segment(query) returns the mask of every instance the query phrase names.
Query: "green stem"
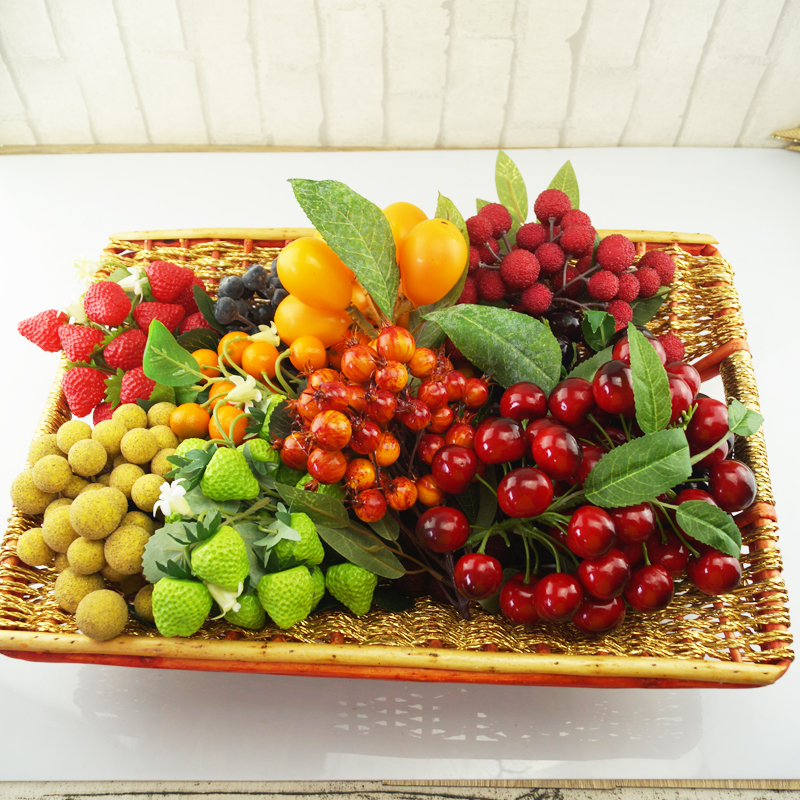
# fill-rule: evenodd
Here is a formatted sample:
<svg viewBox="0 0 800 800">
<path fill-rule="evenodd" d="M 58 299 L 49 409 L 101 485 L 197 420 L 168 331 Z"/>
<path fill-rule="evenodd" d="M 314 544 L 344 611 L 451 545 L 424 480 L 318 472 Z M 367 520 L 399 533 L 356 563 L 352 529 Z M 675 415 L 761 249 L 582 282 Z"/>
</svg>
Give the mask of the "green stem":
<svg viewBox="0 0 800 800">
<path fill-rule="evenodd" d="M 691 465 L 695 465 L 713 452 L 722 444 L 727 441 L 730 434 L 729 430 L 722 438 L 709 448 L 691 457 L 690 462 Z"/>
<path fill-rule="evenodd" d="M 283 388 L 287 396 L 296 399 L 296 394 L 288 384 L 284 377 L 281 367 L 281 362 L 289 357 L 290 352 L 289 348 L 280 354 L 276 360 L 275 367 L 276 377 Z"/>
<path fill-rule="evenodd" d="M 624 416 L 620 416 L 620 418 L 623 430 L 626 436 L 627 441 L 631 442 L 631 437 L 630 428 L 626 419 Z"/>
<path fill-rule="evenodd" d="M 490 485 L 486 480 L 477 473 L 475 473 L 475 478 L 487 488 L 496 496 L 497 492 L 495 488 Z"/>
<path fill-rule="evenodd" d="M 615 444 L 601 424 L 596 420 L 592 414 L 589 414 L 587 418 L 589 420 L 597 427 L 600 432 L 604 437 L 609 444 L 612 450 L 616 446 Z"/>
</svg>

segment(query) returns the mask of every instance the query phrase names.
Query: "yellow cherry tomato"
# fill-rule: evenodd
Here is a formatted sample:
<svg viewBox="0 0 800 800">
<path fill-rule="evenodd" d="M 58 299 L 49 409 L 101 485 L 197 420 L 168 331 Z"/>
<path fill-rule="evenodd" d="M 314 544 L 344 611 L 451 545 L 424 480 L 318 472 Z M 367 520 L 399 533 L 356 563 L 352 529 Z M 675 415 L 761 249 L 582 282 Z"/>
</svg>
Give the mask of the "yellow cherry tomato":
<svg viewBox="0 0 800 800">
<path fill-rule="evenodd" d="M 324 241 L 311 237 L 305 237 L 290 242 L 277 257 L 277 269 L 278 275 L 285 289 L 306 304 L 314 308 L 342 311 L 347 307 L 351 298 L 351 283 L 354 275 Z"/>
<path fill-rule="evenodd" d="M 405 239 L 417 224 L 428 219 L 426 214 L 419 208 L 413 204 L 400 201 L 387 206 L 383 211 L 389 222 L 393 234 L 398 262 L 400 249 Z"/>
<path fill-rule="evenodd" d="M 330 347 L 343 339 L 347 329 L 352 323 L 351 319 L 344 311 L 318 309 L 307 305 L 291 293 L 279 304 L 274 316 L 274 321 L 281 339 L 289 346 L 300 336 L 314 336 L 321 340 L 325 348 Z"/>
<path fill-rule="evenodd" d="M 421 306 L 438 301 L 457 283 L 467 265 L 468 247 L 462 234 L 454 224 L 445 219 L 432 219 L 419 222 L 407 236 L 400 250 L 399 265 L 404 293 L 415 306 Z"/>
</svg>

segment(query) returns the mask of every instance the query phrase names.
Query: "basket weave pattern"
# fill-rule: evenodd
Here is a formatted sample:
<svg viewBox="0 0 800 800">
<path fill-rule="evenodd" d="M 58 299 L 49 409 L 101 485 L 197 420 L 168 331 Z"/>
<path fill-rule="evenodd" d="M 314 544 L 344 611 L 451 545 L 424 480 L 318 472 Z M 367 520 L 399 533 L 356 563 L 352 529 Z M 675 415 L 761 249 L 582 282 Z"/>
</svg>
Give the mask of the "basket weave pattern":
<svg viewBox="0 0 800 800">
<path fill-rule="evenodd" d="M 286 632 L 270 626 L 257 633 L 233 628 L 223 621 L 208 622 L 194 638 L 211 639 L 277 640 L 306 643 L 349 643 L 412 647 L 434 646 L 469 651 L 496 650 L 517 653 L 550 653 L 597 656 L 640 656 L 768 664 L 790 661 L 793 657 L 785 586 L 781 577 L 782 567 L 763 432 L 736 441 L 736 457 L 751 465 L 759 484 L 756 505 L 738 518 L 743 538 L 743 581 L 737 590 L 718 599 L 705 596 L 685 581 L 676 585 L 676 598 L 666 610 L 645 616 L 630 612 L 622 626 L 604 637 L 588 637 L 570 625 L 519 626 L 478 609 L 467 622 L 452 608 L 421 598 L 409 612 L 395 613 L 375 610 L 360 618 L 340 611 L 313 615 Z M 746 346 L 746 333 L 730 266 L 712 246 L 649 243 L 671 252 L 677 265 L 674 287 L 652 326 L 656 332 L 675 331 L 686 344 L 687 360 L 699 359 L 704 376 L 719 370 L 727 395 L 758 411 L 759 405 L 752 360 Z M 42 520 L 13 512 L 0 552 L 0 630 L 61 633 L 76 632 L 74 617 L 60 611 L 52 597 L 55 571 L 21 566 L 14 552 L 19 534 Z M 243 273 L 251 263 L 269 263 L 284 243 L 282 239 L 242 239 L 225 241 L 200 238 L 174 241 L 111 241 L 106 252 L 112 257 L 107 269 L 120 265 L 135 266 L 156 259 L 177 261 L 194 269 L 213 294 L 221 276 Z M 57 375 L 36 435 L 55 431 L 69 416 Z M 131 620 L 125 634 L 150 637 L 159 635 L 153 629 Z M 641 252 L 647 247 L 642 239 L 638 245 Z"/>
</svg>

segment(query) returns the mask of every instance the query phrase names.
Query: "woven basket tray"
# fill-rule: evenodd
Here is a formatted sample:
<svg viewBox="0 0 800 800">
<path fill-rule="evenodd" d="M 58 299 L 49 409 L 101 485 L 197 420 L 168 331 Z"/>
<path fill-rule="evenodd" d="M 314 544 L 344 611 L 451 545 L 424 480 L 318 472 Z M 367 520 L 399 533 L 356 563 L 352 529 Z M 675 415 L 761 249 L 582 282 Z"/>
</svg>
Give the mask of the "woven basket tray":
<svg viewBox="0 0 800 800">
<path fill-rule="evenodd" d="M 317 613 L 285 632 L 273 627 L 255 633 L 232 627 L 223 621 L 209 622 L 190 639 L 167 639 L 132 620 L 122 635 L 108 642 L 95 642 L 77 633 L 74 618 L 60 611 L 52 597 L 54 570 L 26 568 L 14 555 L 18 534 L 42 520 L 13 512 L 0 551 L 0 653 L 28 660 L 110 664 L 182 669 L 411 680 L 612 687 L 727 687 L 771 684 L 785 672 L 793 657 L 775 514 L 763 433 L 736 440 L 736 456 L 750 465 L 758 481 L 757 503 L 737 517 L 743 540 L 743 580 L 738 590 L 714 599 L 683 583 L 677 585 L 675 600 L 665 611 L 645 616 L 630 612 L 622 626 L 604 637 L 588 637 L 572 626 L 519 626 L 479 610 L 466 622 L 452 609 L 423 598 L 408 612 L 396 613 L 374 610 L 361 618 L 342 612 Z M 704 379 L 721 374 L 726 393 L 758 411 L 757 387 L 732 271 L 709 236 L 647 231 L 620 231 L 636 242 L 639 252 L 655 247 L 669 250 L 677 264 L 674 287 L 652 328 L 678 333 Z M 130 266 L 154 259 L 177 261 L 194 269 L 212 292 L 225 274 L 242 274 L 251 263 L 271 261 L 288 240 L 312 233 L 307 229 L 227 229 L 159 231 L 116 234 L 106 251 Z M 36 435 L 53 432 L 69 415 L 57 375 Z"/>
</svg>

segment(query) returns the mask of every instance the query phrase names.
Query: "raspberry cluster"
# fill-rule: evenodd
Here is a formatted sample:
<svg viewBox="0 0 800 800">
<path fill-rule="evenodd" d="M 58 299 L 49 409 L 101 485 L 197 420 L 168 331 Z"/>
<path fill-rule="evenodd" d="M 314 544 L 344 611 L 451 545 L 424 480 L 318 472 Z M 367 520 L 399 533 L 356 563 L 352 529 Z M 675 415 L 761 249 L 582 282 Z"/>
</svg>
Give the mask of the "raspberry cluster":
<svg viewBox="0 0 800 800">
<path fill-rule="evenodd" d="M 542 317 L 553 308 L 602 308 L 613 316 L 617 330 L 626 326 L 633 316 L 631 303 L 637 299 L 651 297 L 674 280 L 675 264 L 671 254 L 656 250 L 647 251 L 637 261 L 635 244 L 622 234 L 612 234 L 604 238 L 593 253 L 597 233 L 589 216 L 581 210 L 572 208 L 569 196 L 557 189 L 547 189 L 538 196 L 534 204 L 534 211 L 538 221 L 524 224 L 517 231 L 516 244 L 511 245 L 507 235 L 512 225 L 511 214 L 499 203 L 484 205 L 476 215 L 465 220 L 470 242 L 469 274 L 459 302 L 468 303 L 508 301 L 516 311 Z"/>
</svg>

